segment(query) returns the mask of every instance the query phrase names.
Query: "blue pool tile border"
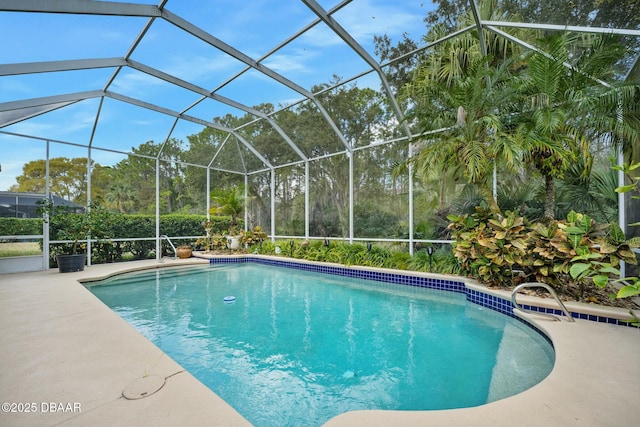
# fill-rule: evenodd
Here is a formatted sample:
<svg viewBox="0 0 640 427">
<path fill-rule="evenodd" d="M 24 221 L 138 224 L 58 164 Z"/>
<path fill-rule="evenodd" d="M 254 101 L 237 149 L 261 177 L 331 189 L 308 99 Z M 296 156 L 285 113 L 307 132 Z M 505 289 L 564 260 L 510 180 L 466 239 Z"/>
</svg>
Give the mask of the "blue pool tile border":
<svg viewBox="0 0 640 427">
<path fill-rule="evenodd" d="M 241 257 L 221 257 L 208 259 L 211 264 L 256 263 L 341 276 L 365 279 L 397 284 L 462 293 L 466 295 L 468 301 L 499 312 L 508 316 L 522 321 L 544 335 L 538 328 L 513 313 L 514 306 L 510 300 L 476 290 L 467 288 L 463 280 L 447 279 L 442 279 L 391 272 L 383 272 L 339 266 L 296 262 L 280 259 L 270 259 L 239 256 Z M 572 317 L 585 320 L 622 326 L 635 327 L 629 323 L 618 319 L 581 313 L 571 312 Z M 561 317 L 565 314 L 559 309 L 541 307 L 522 304 L 521 309 Z"/>
</svg>

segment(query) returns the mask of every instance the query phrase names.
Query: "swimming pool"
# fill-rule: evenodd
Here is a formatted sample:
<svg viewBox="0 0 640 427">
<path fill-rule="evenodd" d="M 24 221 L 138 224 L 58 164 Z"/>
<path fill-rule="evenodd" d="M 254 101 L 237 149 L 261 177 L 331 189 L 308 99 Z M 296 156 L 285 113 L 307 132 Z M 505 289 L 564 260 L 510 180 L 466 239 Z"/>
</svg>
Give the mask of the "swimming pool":
<svg viewBox="0 0 640 427">
<path fill-rule="evenodd" d="M 242 414 L 256 426 L 320 425 L 337 414 L 358 409 L 428 410 L 475 406 L 516 394 L 536 384 L 548 375 L 554 363 L 554 350 L 542 335 L 517 320 L 468 301 L 465 294 L 250 263 L 230 265 L 166 268 L 117 276 L 88 286 L 94 294 Z M 224 302 L 226 296 L 236 296 L 234 303 Z"/>
</svg>

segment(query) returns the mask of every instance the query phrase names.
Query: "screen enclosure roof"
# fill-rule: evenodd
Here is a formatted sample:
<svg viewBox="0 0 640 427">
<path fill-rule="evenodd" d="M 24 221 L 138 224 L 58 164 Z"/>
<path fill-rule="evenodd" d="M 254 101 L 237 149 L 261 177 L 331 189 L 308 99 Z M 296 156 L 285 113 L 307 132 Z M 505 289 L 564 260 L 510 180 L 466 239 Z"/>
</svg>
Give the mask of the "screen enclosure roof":
<svg viewBox="0 0 640 427">
<path fill-rule="evenodd" d="M 402 123 L 402 113 L 385 73 L 389 65 L 428 50 L 425 16 L 439 5 L 424 0 L 286 0 L 238 1 L 234 0 L 188 1 L 173 0 L 128 2 L 73 0 L 0 0 L 0 26 L 4 42 L 0 50 L 0 139 L 15 149 L 17 157 L 23 138 L 41 138 L 73 147 L 90 147 L 123 156 L 148 140 L 160 146 L 172 137 L 188 143 L 188 137 L 209 127 L 225 137 L 215 150 L 193 164 L 241 173 L 251 173 L 313 158 L 281 124 L 281 112 L 306 104 L 324 119 L 326 130 L 343 144 L 335 150 L 347 152 L 355 148 L 343 135 L 322 102 L 322 93 L 344 83 L 377 90 L 387 99 L 387 107 L 397 129 L 395 140 L 411 138 L 411 129 Z M 589 27 L 570 22 L 526 22 L 483 21 L 473 0 L 465 6 L 475 17 L 475 24 L 463 31 L 491 31 L 509 37 L 508 28 L 522 27 L 621 34 L 637 48 L 640 30 L 637 18 L 623 28 L 593 21 Z M 380 60 L 373 38 L 387 35 L 396 44 L 405 36 L 416 42 L 418 48 L 404 57 Z M 279 137 L 278 146 L 290 153 L 278 160 L 265 154 L 266 147 L 255 144 L 251 137 L 253 130 L 265 125 Z M 224 166 L 215 160 L 226 144 L 234 146 L 235 153 L 253 159 Z M 228 115 L 247 118 L 242 126 L 228 127 L 222 119 Z M 628 75 L 638 59 L 631 57 L 620 74 Z M 554 2 L 540 2 L 546 7 L 553 8 Z M 2 163 L 11 163 L 8 153 Z M 161 147 L 155 155 L 164 156 Z"/>
</svg>

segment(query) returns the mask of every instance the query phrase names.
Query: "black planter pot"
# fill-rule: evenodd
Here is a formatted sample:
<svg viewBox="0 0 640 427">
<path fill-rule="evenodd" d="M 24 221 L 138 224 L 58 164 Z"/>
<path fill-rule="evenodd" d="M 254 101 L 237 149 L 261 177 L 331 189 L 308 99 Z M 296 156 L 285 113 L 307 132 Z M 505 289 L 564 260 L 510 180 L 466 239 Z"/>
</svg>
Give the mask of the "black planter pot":
<svg viewBox="0 0 640 427">
<path fill-rule="evenodd" d="M 86 258 L 86 254 L 56 255 L 56 260 L 60 273 L 71 272 L 83 271 L 84 269 Z"/>
</svg>

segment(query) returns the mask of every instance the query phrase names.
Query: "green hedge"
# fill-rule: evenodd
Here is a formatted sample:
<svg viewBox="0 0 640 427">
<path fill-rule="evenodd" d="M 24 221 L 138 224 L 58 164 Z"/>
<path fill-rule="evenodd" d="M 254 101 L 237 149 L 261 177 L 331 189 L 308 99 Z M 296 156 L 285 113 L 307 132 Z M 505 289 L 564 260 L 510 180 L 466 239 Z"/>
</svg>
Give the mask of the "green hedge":
<svg viewBox="0 0 640 427">
<path fill-rule="evenodd" d="M 38 235 L 42 234 L 43 227 L 42 226 L 42 220 L 38 218 L 0 218 L 0 235 Z"/>
<path fill-rule="evenodd" d="M 136 259 L 149 259 L 155 257 L 155 241 L 149 240 L 122 242 L 115 242 L 110 239 L 139 238 L 153 238 L 156 233 L 156 221 L 154 215 L 127 215 L 115 213 L 110 213 L 104 216 L 101 226 L 101 235 L 98 243 L 92 244 L 92 263 L 96 264 Z M 205 234 L 203 224 L 206 220 L 206 215 L 183 215 L 173 214 L 160 216 L 160 234 L 171 236 L 201 236 Z M 0 235 L 36 235 L 42 233 L 42 220 L 38 218 L 23 219 L 17 218 L 0 218 Z M 71 216 L 75 214 L 53 216 L 50 223 L 50 240 L 62 240 L 60 231 L 67 227 Z M 211 218 L 212 228 L 211 232 L 215 234 L 223 234 L 229 229 L 231 221 L 229 217 L 222 216 Z M 60 244 L 50 245 L 51 260 L 50 265 L 55 266 L 53 258 L 58 253 L 68 253 L 70 244 Z M 195 240 L 189 239 L 172 239 L 174 245 L 188 244 L 195 248 Z M 163 239 L 162 244 L 163 254 L 172 254 L 172 250 L 168 242 Z"/>
<path fill-rule="evenodd" d="M 94 264 L 155 258 L 156 245 L 154 240 L 146 240 L 119 242 L 110 239 L 137 238 L 153 238 L 156 233 L 155 215 L 126 215 L 116 214 L 107 216 L 107 224 L 102 225 L 104 236 L 96 243 L 92 244 L 92 260 Z M 160 219 L 160 235 L 175 236 L 200 236 L 204 235 L 203 223 L 207 220 L 205 215 L 162 215 Z M 211 220 L 213 225 L 211 230 L 222 233 L 230 227 L 230 217 L 216 217 Z M 195 240 L 189 239 L 172 239 L 172 242 L 176 247 L 183 244 L 191 245 L 195 249 Z M 169 243 L 163 238 L 161 245 L 163 255 L 174 255 Z M 66 244 L 51 245 L 52 256 L 66 250 Z M 52 223 L 50 235 L 52 240 L 56 240 L 57 224 Z"/>
</svg>

